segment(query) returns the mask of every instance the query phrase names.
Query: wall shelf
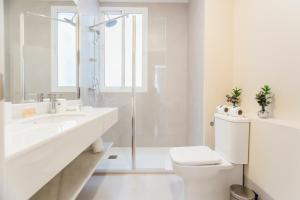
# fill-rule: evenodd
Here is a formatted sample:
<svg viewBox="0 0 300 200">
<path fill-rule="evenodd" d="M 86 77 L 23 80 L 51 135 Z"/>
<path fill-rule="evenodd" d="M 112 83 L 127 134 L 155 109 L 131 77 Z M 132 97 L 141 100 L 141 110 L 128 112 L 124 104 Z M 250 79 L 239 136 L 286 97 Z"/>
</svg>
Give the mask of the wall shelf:
<svg viewBox="0 0 300 200">
<path fill-rule="evenodd" d="M 105 150 L 100 153 L 93 153 L 93 150 L 86 151 L 81 154 L 75 159 L 65 168 L 32 197 L 31 196 L 30 200 L 41 200 L 39 199 L 48 200 L 74 200 L 78 195 L 91 176 L 92 176 L 97 166 L 101 161 L 101 160 L 105 158 L 107 151 L 112 147 L 113 143 L 104 143 Z"/>
<path fill-rule="evenodd" d="M 285 120 L 276 118 L 272 118 L 262 119 L 256 116 L 252 116 L 248 117 L 253 121 L 254 120 L 260 122 L 272 124 L 281 126 L 289 128 L 292 128 L 300 130 L 300 126 L 298 122 L 293 121 L 289 120 Z"/>
</svg>

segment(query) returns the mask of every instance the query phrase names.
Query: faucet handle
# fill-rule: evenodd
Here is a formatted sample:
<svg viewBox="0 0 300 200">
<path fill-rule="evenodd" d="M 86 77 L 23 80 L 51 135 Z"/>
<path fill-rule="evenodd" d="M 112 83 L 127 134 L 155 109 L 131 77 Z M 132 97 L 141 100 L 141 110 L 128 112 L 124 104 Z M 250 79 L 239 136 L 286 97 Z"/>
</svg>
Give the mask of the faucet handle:
<svg viewBox="0 0 300 200">
<path fill-rule="evenodd" d="M 56 104 L 57 100 L 57 94 L 55 93 L 49 93 L 48 95 L 48 99 L 49 98 L 51 103 L 54 104 Z"/>
<path fill-rule="evenodd" d="M 43 102 L 44 100 L 44 93 L 38 93 L 37 96 L 37 102 Z"/>
<path fill-rule="evenodd" d="M 57 96 L 57 94 L 55 93 L 49 93 L 48 96 L 50 99 L 55 100 L 56 100 Z"/>
<path fill-rule="evenodd" d="M 49 113 L 52 114 L 56 113 L 57 111 L 57 105 L 56 107 L 57 99 L 56 101 L 57 94 L 53 93 L 49 93 L 48 96 L 50 99 L 50 106 Z"/>
</svg>

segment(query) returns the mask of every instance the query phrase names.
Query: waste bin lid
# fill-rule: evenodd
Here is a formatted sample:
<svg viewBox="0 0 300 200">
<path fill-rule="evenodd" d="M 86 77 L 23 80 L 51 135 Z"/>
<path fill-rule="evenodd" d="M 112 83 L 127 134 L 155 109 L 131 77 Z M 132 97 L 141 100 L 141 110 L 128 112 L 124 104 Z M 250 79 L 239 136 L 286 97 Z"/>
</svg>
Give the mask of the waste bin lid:
<svg viewBox="0 0 300 200">
<path fill-rule="evenodd" d="M 231 196 L 239 200 L 255 200 L 255 193 L 251 190 L 247 188 L 240 185 L 232 185 L 230 188 L 230 190 Z"/>
</svg>

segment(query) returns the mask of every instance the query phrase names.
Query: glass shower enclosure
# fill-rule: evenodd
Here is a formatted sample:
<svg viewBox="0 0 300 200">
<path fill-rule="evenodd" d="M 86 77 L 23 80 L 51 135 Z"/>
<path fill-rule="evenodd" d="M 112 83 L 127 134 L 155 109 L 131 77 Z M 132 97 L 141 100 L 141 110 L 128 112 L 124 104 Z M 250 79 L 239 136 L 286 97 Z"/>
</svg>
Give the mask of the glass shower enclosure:
<svg viewBox="0 0 300 200">
<path fill-rule="evenodd" d="M 186 74 L 185 47 L 177 47 L 170 43 L 170 39 L 174 34 L 168 30 L 176 29 L 176 24 L 168 23 L 175 11 L 168 14 L 158 10 L 154 5 L 145 7 L 102 7 L 100 16 L 94 17 L 81 17 L 81 21 L 82 29 L 87 38 L 82 38 L 82 44 L 81 49 L 85 50 L 86 54 L 81 56 L 81 66 L 85 66 L 80 72 L 82 77 L 88 78 L 81 80 L 81 95 L 85 103 L 97 107 L 117 107 L 119 111 L 119 122 L 103 136 L 103 141 L 110 141 L 114 143 L 106 158 L 97 169 L 98 173 L 138 171 L 149 172 L 167 171 L 172 169 L 168 153 L 170 147 L 186 145 L 187 141 Z M 184 55 L 179 55 L 182 51 Z"/>
</svg>

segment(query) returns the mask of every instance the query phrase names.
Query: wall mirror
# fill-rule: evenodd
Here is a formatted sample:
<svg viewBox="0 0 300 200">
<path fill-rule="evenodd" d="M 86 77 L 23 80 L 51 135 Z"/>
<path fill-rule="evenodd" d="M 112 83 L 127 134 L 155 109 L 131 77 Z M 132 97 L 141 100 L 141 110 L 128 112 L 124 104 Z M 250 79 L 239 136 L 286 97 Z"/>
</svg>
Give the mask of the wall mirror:
<svg viewBox="0 0 300 200">
<path fill-rule="evenodd" d="M 5 95 L 6 100 L 13 103 L 36 102 L 46 98 L 51 93 L 57 93 L 59 97 L 71 100 L 79 98 L 78 86 L 79 84 L 78 42 L 79 22 L 76 7 L 73 1 L 11 0 L 6 0 L 5 3 L 6 37 L 6 60 Z"/>
</svg>

